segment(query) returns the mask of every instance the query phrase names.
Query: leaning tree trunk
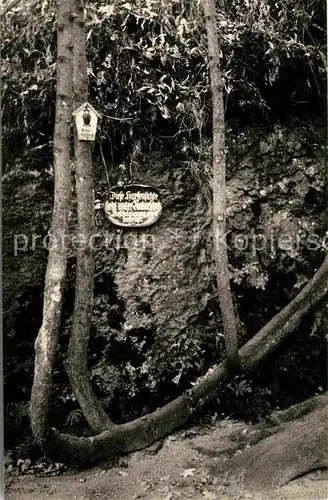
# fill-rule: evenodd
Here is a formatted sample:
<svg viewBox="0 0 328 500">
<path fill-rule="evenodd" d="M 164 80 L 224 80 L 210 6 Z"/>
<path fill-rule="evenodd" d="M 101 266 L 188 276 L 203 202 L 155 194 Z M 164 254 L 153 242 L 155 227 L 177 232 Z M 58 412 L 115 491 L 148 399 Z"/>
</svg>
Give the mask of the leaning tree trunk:
<svg viewBox="0 0 328 500">
<path fill-rule="evenodd" d="M 52 377 L 57 347 L 61 316 L 67 261 L 66 238 L 68 234 L 68 222 L 71 200 L 71 174 L 70 135 L 72 112 L 73 53 L 73 34 L 74 4 L 73 0 L 67 0 L 58 2 L 57 55 L 57 81 L 56 112 L 54 136 L 54 172 L 55 180 L 54 205 L 50 232 L 51 236 L 47 268 L 45 279 L 43 313 L 42 324 L 35 343 L 35 366 L 30 405 L 30 414 L 32 431 L 37 442 L 42 445 L 47 435 L 48 425 L 48 400 L 52 385 Z"/>
<path fill-rule="evenodd" d="M 74 306 L 72 331 L 69 346 L 66 367 L 73 391 L 84 415 L 92 431 L 96 434 L 113 426 L 92 389 L 87 359 L 89 335 L 92 314 L 94 281 L 94 261 L 93 238 L 95 229 L 92 156 L 91 151 L 91 143 L 87 141 L 79 141 L 75 132 L 74 144 L 75 158 L 75 169 L 78 228 L 78 236 L 82 240 L 77 249 L 77 257 Z M 76 108 L 87 101 L 88 91 L 87 66 L 85 41 L 84 18 L 84 0 L 75 0 L 77 16 L 74 27 L 74 104 Z"/>
<path fill-rule="evenodd" d="M 237 324 L 230 286 L 230 279 L 228 265 L 228 254 L 225 240 L 226 226 L 226 164 L 225 141 L 225 124 L 223 94 L 223 85 L 220 64 L 220 53 L 216 20 L 216 13 L 215 0 L 203 0 L 203 5 L 207 32 L 209 65 L 212 97 L 213 147 L 212 153 L 213 173 L 212 183 L 213 201 L 213 218 L 212 222 L 213 232 L 213 255 L 215 264 L 218 295 L 222 318 L 227 357 L 228 366 L 233 371 L 238 370 L 240 363 L 238 351 L 238 343 Z"/>
<path fill-rule="evenodd" d="M 225 382 L 229 377 L 226 361 L 217 367 L 213 372 L 181 396 L 152 413 L 128 423 L 116 426 L 112 429 L 90 438 L 76 437 L 59 433 L 53 428 L 43 449 L 55 458 L 71 463 L 83 465 L 94 463 L 121 454 L 141 449 L 186 424 L 194 414 L 218 388 L 219 384 Z M 296 330 L 302 318 L 320 301 L 328 295 L 328 255 L 323 264 L 310 281 L 296 297 L 247 343 L 240 350 L 241 366 L 244 371 L 250 371 L 257 367 L 260 361 L 268 355 L 273 353 L 292 332 Z"/>
</svg>

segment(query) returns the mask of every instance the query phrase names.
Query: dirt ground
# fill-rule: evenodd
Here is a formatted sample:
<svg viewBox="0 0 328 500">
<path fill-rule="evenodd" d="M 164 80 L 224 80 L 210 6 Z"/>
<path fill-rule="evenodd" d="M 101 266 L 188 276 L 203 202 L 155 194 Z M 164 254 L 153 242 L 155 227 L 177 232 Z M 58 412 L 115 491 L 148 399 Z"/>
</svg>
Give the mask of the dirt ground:
<svg viewBox="0 0 328 500">
<path fill-rule="evenodd" d="M 251 493 L 243 490 L 241 479 L 222 477 L 218 474 L 213 473 L 213 466 L 226 459 L 233 453 L 240 453 L 233 438 L 240 433 L 252 432 L 252 427 L 245 424 L 226 420 L 208 428 L 194 428 L 188 431 L 182 431 L 153 446 L 146 450 L 134 453 L 121 459 L 115 467 L 107 463 L 103 463 L 89 470 L 70 472 L 49 476 L 36 476 L 32 468 L 27 474 L 15 476 L 9 475 L 7 479 L 5 499 L 10 500 L 93 500 L 132 500 L 136 499 L 151 500 L 242 500 L 247 499 L 262 500 L 317 500 L 328 499 L 328 478 L 327 471 L 317 471 L 295 480 L 279 489 L 268 493 Z"/>
</svg>

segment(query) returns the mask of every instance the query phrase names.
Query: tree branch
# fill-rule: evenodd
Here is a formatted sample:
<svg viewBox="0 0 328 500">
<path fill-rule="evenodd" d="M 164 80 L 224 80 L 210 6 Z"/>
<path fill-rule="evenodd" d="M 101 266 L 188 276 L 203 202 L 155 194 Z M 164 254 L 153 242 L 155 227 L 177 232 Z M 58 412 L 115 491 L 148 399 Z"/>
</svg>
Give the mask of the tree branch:
<svg viewBox="0 0 328 500">
<path fill-rule="evenodd" d="M 4 6 L 3 3 L 0 8 L 0 17 L 4 16 L 5 15 L 11 10 L 19 4 L 21 0 L 12 0 L 11 2 L 7 2 Z"/>
</svg>

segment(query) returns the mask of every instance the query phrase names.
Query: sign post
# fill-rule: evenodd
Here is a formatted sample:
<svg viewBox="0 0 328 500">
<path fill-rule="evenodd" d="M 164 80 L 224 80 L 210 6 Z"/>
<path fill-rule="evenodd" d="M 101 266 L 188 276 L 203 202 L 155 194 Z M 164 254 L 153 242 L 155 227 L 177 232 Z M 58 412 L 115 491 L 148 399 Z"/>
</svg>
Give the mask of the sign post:
<svg viewBox="0 0 328 500">
<path fill-rule="evenodd" d="M 77 132 L 78 140 L 83 141 L 94 141 L 95 139 L 97 128 L 98 119 L 102 116 L 92 107 L 92 105 L 87 102 L 83 104 L 72 113 L 75 119 L 75 124 Z"/>
</svg>

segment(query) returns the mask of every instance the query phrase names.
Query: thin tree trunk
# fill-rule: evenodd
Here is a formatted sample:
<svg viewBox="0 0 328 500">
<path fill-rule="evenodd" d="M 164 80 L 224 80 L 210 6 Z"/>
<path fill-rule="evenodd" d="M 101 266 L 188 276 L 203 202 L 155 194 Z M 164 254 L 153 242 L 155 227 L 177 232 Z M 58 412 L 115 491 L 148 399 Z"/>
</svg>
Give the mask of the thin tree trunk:
<svg viewBox="0 0 328 500">
<path fill-rule="evenodd" d="M 153 442 L 167 435 L 186 424 L 195 413 L 221 384 L 227 381 L 229 377 L 226 361 L 217 367 L 214 371 L 191 389 L 178 398 L 152 413 L 131 422 L 121 425 L 117 425 L 113 430 L 109 430 L 90 438 L 79 438 L 59 433 L 54 429 L 44 445 L 44 450 L 57 459 L 76 464 L 84 465 L 97 462 L 114 456 L 144 448 Z M 323 264 L 306 286 L 294 299 L 248 342 L 240 349 L 241 365 L 243 369 L 249 371 L 257 367 L 262 359 L 275 351 L 290 334 L 295 331 L 301 320 L 314 306 L 328 294 L 328 255 Z"/>
<path fill-rule="evenodd" d="M 48 427 L 48 401 L 52 383 L 52 377 L 58 341 L 61 318 L 62 306 L 66 273 L 67 257 L 66 238 L 68 234 L 68 222 L 71 200 L 71 174 L 70 135 L 72 112 L 73 53 L 73 20 L 74 4 L 73 0 L 67 0 L 58 2 L 57 57 L 57 79 L 56 116 L 54 136 L 54 174 L 55 178 L 54 205 L 50 232 L 51 236 L 47 268 L 45 279 L 43 313 L 42 324 L 35 343 L 35 366 L 30 405 L 30 414 L 32 431 L 37 442 L 41 444 L 46 438 Z"/>
<path fill-rule="evenodd" d="M 72 331 L 69 346 L 66 367 L 73 391 L 84 415 L 92 430 L 96 434 L 113 426 L 93 391 L 88 368 L 88 346 L 93 304 L 94 274 L 94 251 L 92 247 L 92 237 L 95 232 L 93 177 L 91 143 L 87 141 L 79 141 L 76 132 L 74 139 L 77 207 L 78 227 L 78 237 L 81 242 L 77 249 L 77 262 L 75 288 L 75 298 Z M 88 90 L 85 31 L 84 26 L 84 0 L 75 0 L 77 17 L 75 21 L 74 34 L 74 106 L 77 108 L 87 100 Z"/>
<path fill-rule="evenodd" d="M 215 0 L 203 0 L 203 5 L 207 32 L 209 64 L 212 98 L 213 134 L 212 160 L 213 166 L 213 218 L 212 222 L 213 232 L 213 247 L 218 295 L 222 317 L 228 365 L 233 371 L 238 370 L 240 363 L 238 352 L 238 342 L 237 325 L 230 285 L 227 248 L 225 243 L 226 221 L 226 164 L 225 141 L 225 125 L 222 78 L 220 64 L 220 53 L 216 20 Z"/>
</svg>

